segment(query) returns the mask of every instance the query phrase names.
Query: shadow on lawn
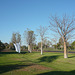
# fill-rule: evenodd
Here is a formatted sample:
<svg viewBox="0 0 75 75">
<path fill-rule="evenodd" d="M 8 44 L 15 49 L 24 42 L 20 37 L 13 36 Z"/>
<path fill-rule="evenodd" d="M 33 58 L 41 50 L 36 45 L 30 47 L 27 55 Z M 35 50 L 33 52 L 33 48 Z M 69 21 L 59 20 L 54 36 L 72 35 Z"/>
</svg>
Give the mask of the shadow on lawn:
<svg viewBox="0 0 75 75">
<path fill-rule="evenodd" d="M 36 74 L 39 75 L 75 75 L 75 70 L 71 71 L 54 71 L 42 73 L 40 74 Z"/>
<path fill-rule="evenodd" d="M 20 65 L 17 64 L 13 65 L 1 65 L 0 68 L 0 74 L 14 70 L 17 70 L 22 68 L 25 67 L 33 65 L 34 64 L 24 65 Z"/>
<path fill-rule="evenodd" d="M 8 54 L 25 54 L 29 52 L 20 52 L 22 53 L 14 52 L 0 52 L 0 57 L 5 55 Z"/>
<path fill-rule="evenodd" d="M 70 56 L 72 57 L 67 57 L 70 58 L 75 58 L 75 56 Z"/>
<path fill-rule="evenodd" d="M 58 58 L 60 56 L 46 56 L 42 57 L 38 59 L 40 63 L 41 62 L 51 62 Z"/>
<path fill-rule="evenodd" d="M 14 52 L 0 52 L 0 54 L 24 54 L 29 52 L 20 52 L 22 53 Z"/>
</svg>

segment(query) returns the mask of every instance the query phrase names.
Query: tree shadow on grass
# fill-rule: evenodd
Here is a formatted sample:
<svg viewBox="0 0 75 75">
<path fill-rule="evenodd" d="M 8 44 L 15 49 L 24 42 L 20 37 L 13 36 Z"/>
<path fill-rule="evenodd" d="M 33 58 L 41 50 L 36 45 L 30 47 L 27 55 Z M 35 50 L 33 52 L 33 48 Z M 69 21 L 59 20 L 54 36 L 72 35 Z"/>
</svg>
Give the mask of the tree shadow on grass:
<svg viewBox="0 0 75 75">
<path fill-rule="evenodd" d="M 72 57 L 67 57 L 70 58 L 75 58 L 75 56 L 70 56 Z"/>
<path fill-rule="evenodd" d="M 75 75 L 75 70 L 71 71 L 54 71 L 42 73 L 40 74 L 36 74 L 39 75 Z"/>
<path fill-rule="evenodd" d="M 20 52 L 22 53 L 14 52 L 0 52 L 0 54 L 24 54 L 29 52 Z"/>
<path fill-rule="evenodd" d="M 38 59 L 40 63 L 41 62 L 51 62 L 57 59 L 59 56 L 46 56 L 42 57 Z"/>
<path fill-rule="evenodd" d="M 0 74 L 14 70 L 17 70 L 22 68 L 25 67 L 33 65 L 34 64 L 24 65 L 20 65 L 16 64 L 14 65 L 0 65 Z"/>
<path fill-rule="evenodd" d="M 8 54 L 25 54 L 29 52 L 20 52 L 22 53 L 14 52 L 0 52 L 0 57 Z"/>
</svg>

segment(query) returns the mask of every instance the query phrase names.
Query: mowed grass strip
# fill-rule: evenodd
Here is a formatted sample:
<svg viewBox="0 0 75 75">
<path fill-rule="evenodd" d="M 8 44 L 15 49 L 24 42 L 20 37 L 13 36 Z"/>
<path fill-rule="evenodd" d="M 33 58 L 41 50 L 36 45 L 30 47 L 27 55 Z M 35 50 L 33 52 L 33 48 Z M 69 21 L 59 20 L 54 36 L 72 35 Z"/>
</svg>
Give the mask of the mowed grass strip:
<svg viewBox="0 0 75 75">
<path fill-rule="evenodd" d="M 67 75 L 65 74 L 70 75 L 70 74 L 74 75 L 75 73 L 75 54 L 68 54 L 68 57 L 70 58 L 64 59 L 63 54 L 64 53 L 58 53 L 48 52 L 44 52 L 42 56 L 40 53 L 41 52 L 33 52 L 31 53 L 23 52 L 19 54 L 15 52 L 0 52 L 0 75 L 49 75 L 47 74 L 51 75 L 49 74 L 54 75 Z"/>
</svg>

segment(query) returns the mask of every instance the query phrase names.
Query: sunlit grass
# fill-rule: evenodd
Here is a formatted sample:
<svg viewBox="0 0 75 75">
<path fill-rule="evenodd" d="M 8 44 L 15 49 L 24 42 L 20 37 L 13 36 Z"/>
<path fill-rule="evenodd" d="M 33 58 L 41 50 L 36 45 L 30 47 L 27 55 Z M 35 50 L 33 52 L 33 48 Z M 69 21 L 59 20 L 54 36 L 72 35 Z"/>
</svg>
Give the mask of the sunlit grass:
<svg viewBox="0 0 75 75">
<path fill-rule="evenodd" d="M 60 73 L 64 72 L 68 73 L 66 72 L 70 72 L 73 74 L 74 74 L 75 66 L 75 54 L 68 54 L 68 57 L 70 58 L 64 59 L 63 53 L 56 53 L 48 52 L 44 52 L 42 56 L 40 53 L 41 52 L 35 52 L 29 53 L 23 52 L 19 54 L 15 52 L 8 52 L 6 53 L 0 53 L 0 75 L 29 75 L 38 74 L 42 74 L 49 73 L 47 74 L 51 73 L 51 74 L 53 73 L 54 75 L 54 71 L 56 72 L 60 72 Z M 57 73 L 56 75 L 61 75 Z M 73 71 L 73 73 L 72 72 Z"/>
</svg>

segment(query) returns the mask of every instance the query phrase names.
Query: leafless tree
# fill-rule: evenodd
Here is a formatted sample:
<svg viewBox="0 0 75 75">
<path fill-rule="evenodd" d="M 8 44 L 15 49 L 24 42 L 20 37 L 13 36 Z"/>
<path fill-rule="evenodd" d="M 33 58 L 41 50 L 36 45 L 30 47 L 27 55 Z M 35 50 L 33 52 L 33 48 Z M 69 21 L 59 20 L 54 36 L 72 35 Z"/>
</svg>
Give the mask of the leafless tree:
<svg viewBox="0 0 75 75">
<path fill-rule="evenodd" d="M 52 31 L 54 31 L 54 32 L 59 34 L 62 38 L 64 42 L 64 58 L 68 58 L 68 54 L 66 45 L 67 41 L 70 37 L 73 37 L 75 28 L 75 17 L 73 16 L 67 16 L 66 14 L 61 17 L 55 16 L 57 15 L 53 16 L 50 16 L 50 26 L 49 26 Z"/>
<path fill-rule="evenodd" d="M 41 56 L 43 53 L 42 48 L 43 50 L 42 46 L 43 48 L 43 40 L 45 39 L 45 35 L 48 28 L 40 26 L 38 30 L 37 28 L 37 30 L 41 38 Z"/>
</svg>

